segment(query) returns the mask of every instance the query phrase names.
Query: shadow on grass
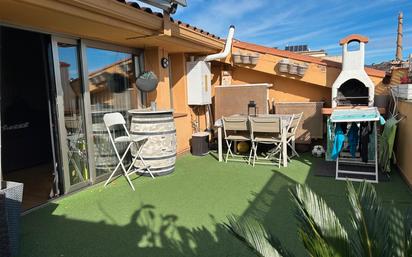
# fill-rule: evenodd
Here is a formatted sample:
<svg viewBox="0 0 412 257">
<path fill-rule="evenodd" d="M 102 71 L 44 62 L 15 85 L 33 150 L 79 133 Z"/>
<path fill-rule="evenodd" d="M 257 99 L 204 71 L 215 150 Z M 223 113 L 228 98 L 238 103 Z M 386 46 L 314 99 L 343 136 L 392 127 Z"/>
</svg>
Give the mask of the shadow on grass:
<svg viewBox="0 0 412 257">
<path fill-rule="evenodd" d="M 106 221 L 96 222 L 75 219 L 54 214 L 58 204 L 52 204 L 27 215 L 22 219 L 21 256 L 41 257 L 54 256 L 92 257 L 119 256 L 165 256 L 169 257 L 180 256 L 218 256 L 229 257 L 256 256 L 239 242 L 220 224 L 211 217 L 214 224 L 211 228 L 203 226 L 195 227 L 186 227 L 179 224 L 179 216 L 168 213 L 159 213 L 155 205 L 145 204 L 136 207 L 130 214 L 130 218 L 120 226 L 103 208 L 98 208 Z M 293 252 L 298 256 L 307 256 L 304 248 L 297 235 L 297 224 L 294 214 L 294 206 L 291 200 L 289 190 L 299 183 L 307 184 L 327 202 L 335 211 L 339 218 L 347 225 L 349 205 L 346 195 L 346 183 L 342 181 L 337 181 L 333 178 L 314 176 L 315 169 L 319 169 L 318 160 L 306 154 L 291 162 L 288 168 L 249 169 L 252 175 L 256 172 L 267 172 L 271 174 L 256 191 L 251 192 L 247 208 L 241 213 L 241 217 L 252 217 L 260 221 L 267 230 L 278 237 L 285 247 Z M 406 206 L 411 204 L 412 194 L 398 174 L 393 174 L 391 182 L 376 185 L 377 192 L 389 204 L 392 200 L 397 205 L 402 204 Z M 226 167 L 238 167 L 227 165 Z"/>
<path fill-rule="evenodd" d="M 58 204 L 50 204 L 49 206 L 27 215 L 23 221 L 24 229 L 22 233 L 20 256 L 42 257 L 51 256 L 95 257 L 116 256 L 165 256 L 169 257 L 188 256 L 196 256 L 200 257 L 207 256 L 253 256 L 249 249 L 238 243 L 221 224 L 216 224 L 213 232 L 203 226 L 190 228 L 178 225 L 178 217 L 172 214 L 162 215 L 157 212 L 155 206 L 148 204 L 143 205 L 133 213 L 128 224 L 124 225 L 113 225 L 102 221 L 97 223 L 71 219 L 64 216 L 53 215 L 53 211 L 57 208 Z"/>
</svg>

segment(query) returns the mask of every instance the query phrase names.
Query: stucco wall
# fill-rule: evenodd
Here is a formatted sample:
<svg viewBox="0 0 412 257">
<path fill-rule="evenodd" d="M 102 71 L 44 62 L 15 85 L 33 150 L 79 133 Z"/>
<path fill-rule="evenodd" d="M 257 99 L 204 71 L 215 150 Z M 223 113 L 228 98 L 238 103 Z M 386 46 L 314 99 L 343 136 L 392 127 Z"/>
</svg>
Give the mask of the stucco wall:
<svg viewBox="0 0 412 257">
<path fill-rule="evenodd" d="M 235 67 L 232 72 L 232 84 L 257 83 L 270 83 L 274 85 L 269 91 L 269 100 L 277 102 L 303 102 L 316 101 L 314 102 L 323 101 L 330 102 L 331 94 L 331 88 L 320 86 L 297 80 L 256 71 L 241 67 Z"/>
<path fill-rule="evenodd" d="M 187 56 L 183 53 L 179 53 L 169 54 L 171 79 L 169 76 L 169 70 L 165 69 L 160 66 L 160 59 L 168 53 L 160 48 L 149 48 L 145 50 L 145 70 L 153 70 L 159 77 L 160 82 L 156 92 L 149 94 L 148 101 L 155 100 L 160 108 L 173 108 L 175 111 L 175 119 L 177 130 L 177 152 L 182 153 L 190 149 L 190 140 L 191 136 L 195 131 L 194 124 L 199 123 L 200 131 L 204 131 L 206 127 L 205 107 L 187 106 L 186 64 Z M 274 85 L 269 91 L 269 101 L 282 102 L 294 102 L 325 101 L 325 107 L 330 107 L 331 87 L 326 83 L 314 84 L 307 81 L 317 81 L 312 78 L 301 79 L 290 76 L 285 76 L 278 74 L 273 74 L 248 67 L 231 66 L 226 63 L 212 62 L 212 98 L 214 95 L 214 86 L 221 84 L 223 70 L 230 70 L 232 78 L 232 84 L 257 83 L 269 83 Z M 381 78 L 370 77 L 376 86 L 376 94 L 384 94 L 387 92 L 381 82 Z M 323 76 L 325 75 L 312 69 L 305 76 Z M 335 72 L 332 77 L 339 74 L 339 72 Z M 331 80 L 331 75 L 326 77 Z"/>
<path fill-rule="evenodd" d="M 407 117 L 399 123 L 396 146 L 395 150 L 399 168 L 410 186 L 412 186 L 412 163 L 411 159 L 412 155 L 412 101 L 399 101 L 399 112 Z"/>
</svg>

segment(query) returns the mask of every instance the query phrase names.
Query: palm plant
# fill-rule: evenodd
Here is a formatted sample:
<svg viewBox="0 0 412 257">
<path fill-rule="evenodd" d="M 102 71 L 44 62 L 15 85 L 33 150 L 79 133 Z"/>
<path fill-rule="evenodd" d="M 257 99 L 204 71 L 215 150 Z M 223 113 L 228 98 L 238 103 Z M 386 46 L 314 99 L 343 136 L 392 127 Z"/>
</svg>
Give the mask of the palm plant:
<svg viewBox="0 0 412 257">
<path fill-rule="evenodd" d="M 316 257 L 358 257 L 362 256 L 371 257 L 381 257 L 412 256 L 412 211 L 408 210 L 405 214 L 393 207 L 388 210 L 384 208 L 378 198 L 374 187 L 369 183 L 363 182 L 356 191 L 352 183 L 347 182 L 347 194 L 350 205 L 350 222 L 351 230 L 344 227 L 332 209 L 328 206 L 324 200 L 315 193 L 308 186 L 297 185 L 295 190 L 290 190 L 295 207 L 295 216 L 298 222 L 298 235 L 309 255 Z M 242 218 L 231 216 L 225 226 L 233 235 L 255 252 L 257 256 L 266 257 L 290 257 L 294 255 L 283 248 L 279 240 L 265 230 L 263 226 L 253 219 L 249 218 Z M 348 230 L 354 232 L 349 235 Z"/>
</svg>

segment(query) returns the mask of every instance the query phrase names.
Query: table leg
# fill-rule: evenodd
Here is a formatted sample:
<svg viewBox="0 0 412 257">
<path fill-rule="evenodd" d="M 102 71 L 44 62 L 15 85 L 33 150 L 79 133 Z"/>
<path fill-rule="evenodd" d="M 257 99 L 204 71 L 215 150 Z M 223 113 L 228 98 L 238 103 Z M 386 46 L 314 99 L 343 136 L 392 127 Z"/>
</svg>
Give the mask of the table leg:
<svg viewBox="0 0 412 257">
<path fill-rule="evenodd" d="M 287 128 L 283 126 L 282 131 L 282 152 L 283 166 L 286 167 L 287 167 L 287 161 L 288 163 L 287 156 Z"/>
<path fill-rule="evenodd" d="M 222 162 L 223 160 L 222 153 L 223 155 L 222 150 L 222 127 L 218 127 L 218 158 L 219 162 Z"/>
</svg>

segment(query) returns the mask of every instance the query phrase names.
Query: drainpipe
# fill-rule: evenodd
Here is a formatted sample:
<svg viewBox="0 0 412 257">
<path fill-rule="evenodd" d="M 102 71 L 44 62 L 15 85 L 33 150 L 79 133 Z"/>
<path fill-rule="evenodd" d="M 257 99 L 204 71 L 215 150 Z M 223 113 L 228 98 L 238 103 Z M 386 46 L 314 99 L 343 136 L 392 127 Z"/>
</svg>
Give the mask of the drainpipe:
<svg viewBox="0 0 412 257">
<path fill-rule="evenodd" d="M 219 59 L 222 59 L 227 57 L 231 51 L 233 38 L 235 30 L 235 26 L 231 25 L 228 33 L 225 45 L 223 52 L 218 53 L 209 55 L 204 58 L 203 61 L 208 62 Z M 209 131 L 211 130 L 211 120 L 213 123 L 213 121 L 211 117 L 211 109 L 210 105 L 206 106 L 205 105 L 206 130 Z"/>
<path fill-rule="evenodd" d="M 224 51 L 220 53 L 214 54 L 209 55 L 205 57 L 204 61 L 210 62 L 211 61 L 224 58 L 228 56 L 229 52 L 231 51 L 232 43 L 233 38 L 235 30 L 235 26 L 233 25 L 231 25 L 229 29 L 228 35 L 226 41 Z"/>
</svg>

